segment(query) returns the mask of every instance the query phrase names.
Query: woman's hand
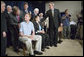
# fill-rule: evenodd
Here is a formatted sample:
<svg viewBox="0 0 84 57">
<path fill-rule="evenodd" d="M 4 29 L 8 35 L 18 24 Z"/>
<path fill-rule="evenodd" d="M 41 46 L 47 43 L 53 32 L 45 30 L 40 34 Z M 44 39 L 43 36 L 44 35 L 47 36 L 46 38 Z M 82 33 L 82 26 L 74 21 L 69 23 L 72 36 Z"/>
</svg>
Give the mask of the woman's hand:
<svg viewBox="0 0 84 57">
<path fill-rule="evenodd" d="M 46 32 L 43 30 L 39 32 L 42 33 L 44 34 Z"/>
</svg>

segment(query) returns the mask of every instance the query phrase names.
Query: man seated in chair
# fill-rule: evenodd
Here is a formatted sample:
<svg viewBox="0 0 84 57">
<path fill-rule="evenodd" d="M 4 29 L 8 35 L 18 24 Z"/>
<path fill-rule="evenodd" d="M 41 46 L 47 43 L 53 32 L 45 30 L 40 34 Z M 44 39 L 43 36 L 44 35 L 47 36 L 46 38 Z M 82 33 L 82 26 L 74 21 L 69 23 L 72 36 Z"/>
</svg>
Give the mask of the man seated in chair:
<svg viewBox="0 0 84 57">
<path fill-rule="evenodd" d="M 41 36 L 37 35 L 35 35 L 34 31 L 34 27 L 32 22 L 30 21 L 31 17 L 29 13 L 25 14 L 25 15 L 24 19 L 25 17 L 25 21 L 23 21 L 20 25 L 20 35 L 19 40 L 26 44 L 27 51 L 28 51 L 30 55 L 34 55 L 35 52 L 35 54 L 37 54 L 41 55 L 42 54 L 41 50 L 42 38 Z M 36 40 L 37 41 L 36 44 L 34 53 L 33 53 L 32 45 L 32 40 Z"/>
</svg>

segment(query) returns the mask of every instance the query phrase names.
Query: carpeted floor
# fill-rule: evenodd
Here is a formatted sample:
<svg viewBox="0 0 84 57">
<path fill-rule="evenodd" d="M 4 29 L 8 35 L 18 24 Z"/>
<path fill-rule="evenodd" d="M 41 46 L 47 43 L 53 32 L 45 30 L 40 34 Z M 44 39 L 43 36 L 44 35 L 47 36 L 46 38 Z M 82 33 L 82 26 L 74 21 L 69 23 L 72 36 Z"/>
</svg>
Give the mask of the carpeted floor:
<svg viewBox="0 0 84 57">
<path fill-rule="evenodd" d="M 83 44 L 81 46 L 80 41 L 82 43 L 84 42 L 82 41 L 75 40 L 67 39 L 63 39 L 63 42 L 60 44 L 58 44 L 58 47 L 53 47 L 55 46 L 51 47 L 49 48 L 51 49 L 46 49 L 44 53 L 43 51 L 43 55 L 35 55 L 38 56 L 83 56 L 83 45 L 82 47 Z M 15 52 L 14 52 L 12 47 L 8 48 L 7 47 L 7 52 L 8 56 L 23 56 L 23 53 L 21 48 L 20 51 L 18 54 Z M 26 51 L 26 53 L 27 53 L 27 52 Z M 28 56 L 28 55 L 27 54 L 27 56 Z"/>
</svg>

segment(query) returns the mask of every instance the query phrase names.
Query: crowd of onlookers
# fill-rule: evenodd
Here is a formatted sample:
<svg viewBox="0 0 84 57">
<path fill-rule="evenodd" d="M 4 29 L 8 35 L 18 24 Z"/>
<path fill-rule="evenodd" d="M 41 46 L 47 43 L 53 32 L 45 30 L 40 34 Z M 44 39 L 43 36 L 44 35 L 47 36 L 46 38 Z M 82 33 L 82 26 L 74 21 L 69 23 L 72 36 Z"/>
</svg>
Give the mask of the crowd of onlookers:
<svg viewBox="0 0 84 57">
<path fill-rule="evenodd" d="M 50 8 L 45 14 L 45 16 L 43 13 L 39 13 L 39 9 L 37 8 L 34 9 L 34 13 L 32 15 L 31 11 L 28 10 L 28 6 L 29 7 L 27 2 L 24 2 L 23 9 L 24 7 L 24 10 L 20 10 L 19 7 L 15 6 L 11 7 L 10 5 L 7 5 L 7 11 L 5 14 L 5 8 L 6 4 L 2 1 L 1 2 L 1 56 L 6 56 L 6 48 L 11 46 L 12 44 L 13 49 L 15 52 L 19 52 L 19 48 L 21 47 L 18 47 L 22 44 L 20 42 L 24 43 L 26 45 L 27 51 L 28 51 L 30 56 L 35 56 L 33 55 L 38 54 L 40 55 L 44 53 L 41 51 L 45 51 L 45 48 L 49 49 L 49 46 L 53 47 L 51 46 L 53 46 L 57 47 L 57 43 L 61 43 L 62 41 L 60 36 L 63 34 L 63 38 L 68 39 L 68 38 L 70 39 L 71 30 L 70 23 L 71 16 L 68 11 L 68 10 L 67 8 L 63 14 L 62 13 L 61 15 L 59 10 L 54 8 L 54 3 L 52 2 L 49 3 L 49 8 Z M 78 20 L 77 25 L 77 29 L 78 27 L 76 35 L 72 35 L 77 37 L 79 36 L 80 39 L 83 39 L 83 18 L 82 14 L 83 16 L 82 11 L 81 13 L 77 15 Z M 49 26 L 50 27 L 46 28 L 47 26 L 45 21 L 47 18 L 48 16 L 49 18 L 48 17 L 49 22 Z M 32 41 L 36 41 L 35 50 L 32 48 L 33 44 L 32 46 Z M 60 28 L 58 31 L 59 26 Z M 64 28 L 63 29 L 63 30 L 60 29 Z"/>
</svg>

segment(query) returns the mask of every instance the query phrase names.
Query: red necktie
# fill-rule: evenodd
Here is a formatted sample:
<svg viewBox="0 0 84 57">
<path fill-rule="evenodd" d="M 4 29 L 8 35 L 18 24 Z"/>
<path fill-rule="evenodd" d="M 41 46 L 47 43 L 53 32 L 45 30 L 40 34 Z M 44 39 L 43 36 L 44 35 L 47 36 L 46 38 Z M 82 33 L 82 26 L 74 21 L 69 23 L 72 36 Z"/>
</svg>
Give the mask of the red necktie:
<svg viewBox="0 0 84 57">
<path fill-rule="evenodd" d="M 19 23 L 20 17 L 21 16 L 17 16 L 17 19 Z"/>
</svg>

